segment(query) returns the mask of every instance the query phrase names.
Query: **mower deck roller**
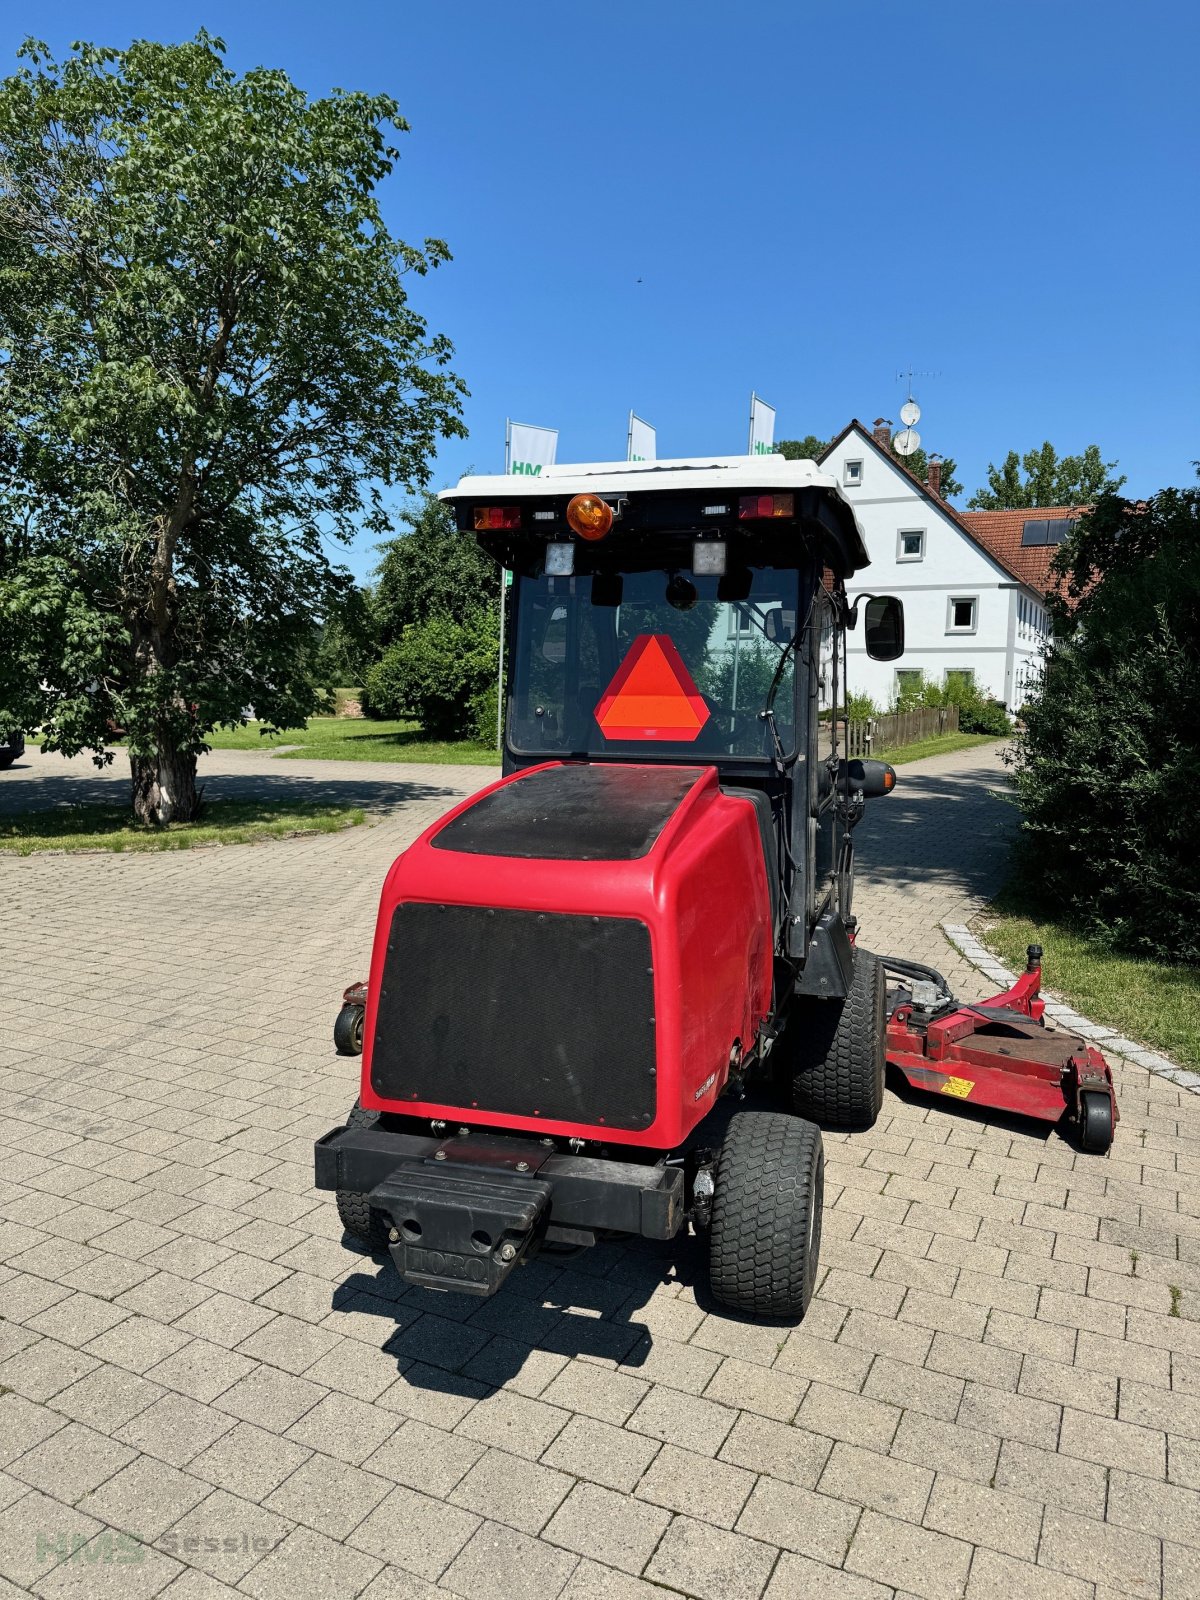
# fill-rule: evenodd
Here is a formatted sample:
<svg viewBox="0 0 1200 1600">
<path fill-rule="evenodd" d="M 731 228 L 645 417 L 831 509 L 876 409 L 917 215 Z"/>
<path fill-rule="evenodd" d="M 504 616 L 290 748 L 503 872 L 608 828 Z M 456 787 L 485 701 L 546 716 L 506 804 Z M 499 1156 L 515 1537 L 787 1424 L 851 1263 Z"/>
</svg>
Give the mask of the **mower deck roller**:
<svg viewBox="0 0 1200 1600">
<path fill-rule="evenodd" d="M 824 1165 L 820 1127 L 868 1128 L 878 1114 L 884 1071 L 882 980 L 874 957 L 855 945 L 852 833 L 867 803 L 890 792 L 896 775 L 881 762 L 848 760 L 838 747 L 845 632 L 859 620 L 845 581 L 868 563 L 860 529 L 836 479 L 809 462 L 747 457 L 543 467 L 536 476 L 468 477 L 442 496 L 457 529 L 507 571 L 503 774 L 433 824 L 395 861 L 383 886 L 368 982 L 347 989 L 335 1033 L 339 1053 L 362 1056 L 358 1104 L 315 1148 L 316 1184 L 334 1191 L 347 1234 L 390 1255 L 405 1281 L 433 1289 L 489 1295 L 540 1249 L 577 1249 L 611 1233 L 668 1241 L 689 1225 L 707 1240 L 713 1294 L 738 1312 L 798 1320 L 817 1283 Z M 893 596 L 864 597 L 866 653 L 890 662 L 903 651 L 903 609 Z M 783 1084 L 788 1111 L 769 1100 Z"/>
</svg>

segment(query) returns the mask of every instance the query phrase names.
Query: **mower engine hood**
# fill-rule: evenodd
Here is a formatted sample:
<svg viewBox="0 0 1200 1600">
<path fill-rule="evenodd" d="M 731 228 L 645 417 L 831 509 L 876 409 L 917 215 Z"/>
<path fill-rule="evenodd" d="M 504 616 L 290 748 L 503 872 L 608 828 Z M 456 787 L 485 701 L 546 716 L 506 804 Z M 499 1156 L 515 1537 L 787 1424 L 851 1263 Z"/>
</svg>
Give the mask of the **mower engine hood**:
<svg viewBox="0 0 1200 1600">
<path fill-rule="evenodd" d="M 758 816 L 750 800 L 722 793 L 715 768 L 702 766 L 553 763 L 504 778 L 440 819 L 397 860 L 385 881 L 376 932 L 364 1034 L 362 1102 L 367 1109 L 662 1149 L 674 1148 L 709 1110 L 741 1055 L 750 1051 L 772 1002 L 773 916 Z"/>
</svg>

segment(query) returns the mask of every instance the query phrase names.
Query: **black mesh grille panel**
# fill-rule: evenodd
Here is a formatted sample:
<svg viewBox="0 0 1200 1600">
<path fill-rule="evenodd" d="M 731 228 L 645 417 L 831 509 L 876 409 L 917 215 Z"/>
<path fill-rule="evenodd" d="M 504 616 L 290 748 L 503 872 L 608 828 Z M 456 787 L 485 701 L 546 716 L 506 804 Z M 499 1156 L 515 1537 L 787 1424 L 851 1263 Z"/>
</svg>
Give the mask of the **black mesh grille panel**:
<svg viewBox="0 0 1200 1600">
<path fill-rule="evenodd" d="M 398 905 L 393 915 L 371 1059 L 371 1084 L 379 1096 L 400 1101 L 421 1100 L 454 1107 L 636 1130 L 647 1127 L 655 1117 L 655 1026 L 649 931 L 644 923 L 629 919 L 409 903 Z"/>
</svg>

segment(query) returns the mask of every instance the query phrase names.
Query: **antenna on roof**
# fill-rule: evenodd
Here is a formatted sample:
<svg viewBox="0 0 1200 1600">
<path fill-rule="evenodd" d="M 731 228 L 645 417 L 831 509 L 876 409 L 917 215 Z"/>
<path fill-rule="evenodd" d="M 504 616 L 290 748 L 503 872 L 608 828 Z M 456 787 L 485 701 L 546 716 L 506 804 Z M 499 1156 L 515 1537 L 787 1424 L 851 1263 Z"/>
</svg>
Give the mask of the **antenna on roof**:
<svg viewBox="0 0 1200 1600">
<path fill-rule="evenodd" d="M 925 377 L 935 377 L 941 375 L 935 372 L 915 373 L 910 365 L 906 373 L 902 371 L 896 374 L 897 381 L 907 380 L 908 398 L 900 410 L 900 417 L 904 427 L 893 437 L 892 447 L 899 456 L 906 457 L 913 454 L 920 446 L 920 436 L 915 427 L 921 416 L 921 410 L 912 395 L 912 381 L 914 376 Z"/>
</svg>

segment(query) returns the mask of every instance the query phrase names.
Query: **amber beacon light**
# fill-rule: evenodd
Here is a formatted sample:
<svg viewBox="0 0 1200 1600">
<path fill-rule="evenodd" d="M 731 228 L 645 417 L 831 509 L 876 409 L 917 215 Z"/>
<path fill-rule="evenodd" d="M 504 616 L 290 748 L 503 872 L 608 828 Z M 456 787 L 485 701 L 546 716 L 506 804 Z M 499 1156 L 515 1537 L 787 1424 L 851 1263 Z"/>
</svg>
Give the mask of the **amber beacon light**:
<svg viewBox="0 0 1200 1600">
<path fill-rule="evenodd" d="M 569 527 L 582 538 L 589 540 L 599 540 L 607 535 L 613 525 L 613 511 L 611 506 L 599 496 L 587 492 L 573 496 L 567 507 L 566 516 Z"/>
</svg>

